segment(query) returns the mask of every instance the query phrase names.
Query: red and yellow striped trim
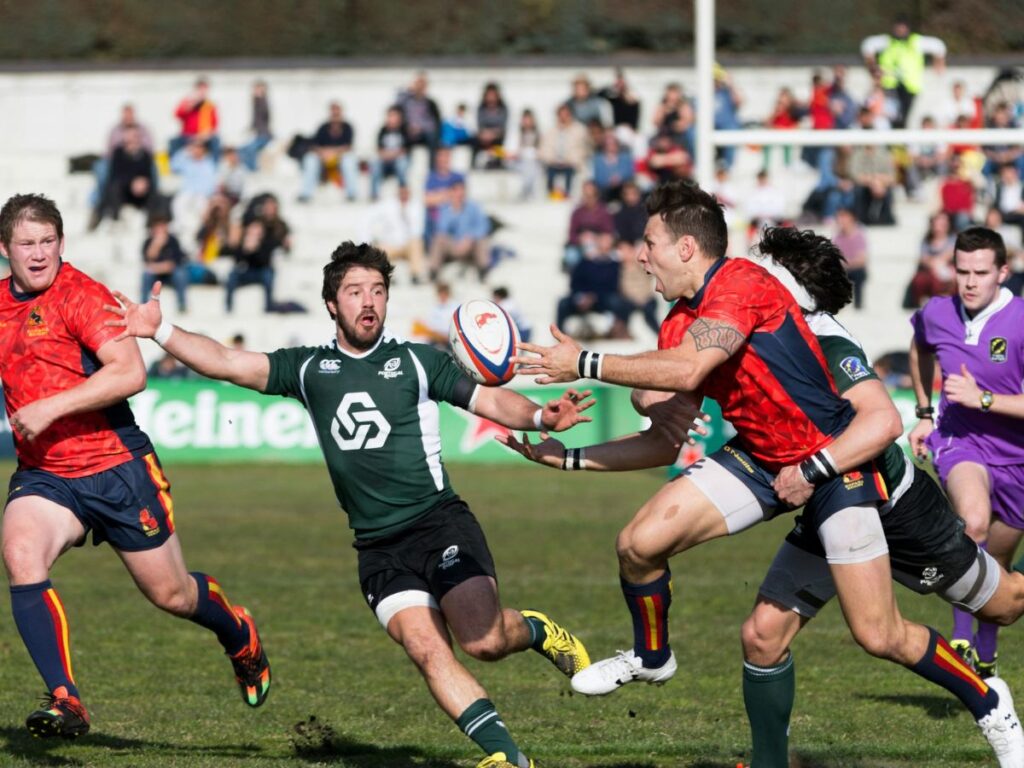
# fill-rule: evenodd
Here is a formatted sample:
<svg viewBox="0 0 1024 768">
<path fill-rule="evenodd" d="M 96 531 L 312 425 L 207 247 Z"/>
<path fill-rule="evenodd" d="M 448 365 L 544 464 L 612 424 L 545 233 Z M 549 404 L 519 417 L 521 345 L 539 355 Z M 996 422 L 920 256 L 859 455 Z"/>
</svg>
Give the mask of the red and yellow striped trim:
<svg viewBox="0 0 1024 768">
<path fill-rule="evenodd" d="M 635 597 L 643 624 L 646 650 L 657 651 L 662 649 L 661 640 L 662 618 L 662 599 L 660 595 Z"/>
<path fill-rule="evenodd" d="M 69 629 L 64 609 L 58 593 L 51 587 L 43 593 L 43 599 L 52 619 L 56 632 L 56 639 L 62 665 L 67 679 L 74 684 L 74 680 L 70 650 Z"/>
<path fill-rule="evenodd" d="M 944 638 L 939 637 L 936 646 L 934 660 L 939 667 L 959 678 L 976 689 L 981 696 L 986 696 L 990 687 L 979 677 L 949 645 Z"/>
<path fill-rule="evenodd" d="M 209 599 L 215 602 L 235 620 L 237 626 L 241 627 L 242 621 L 235 612 L 234 609 L 220 585 L 214 578 L 207 576 L 208 591 Z"/>
<path fill-rule="evenodd" d="M 149 476 L 158 490 L 157 494 L 166 516 L 169 533 L 173 534 L 175 530 L 173 505 L 173 501 L 169 491 L 170 485 L 157 461 L 155 454 L 151 453 L 143 457 Z"/>
</svg>

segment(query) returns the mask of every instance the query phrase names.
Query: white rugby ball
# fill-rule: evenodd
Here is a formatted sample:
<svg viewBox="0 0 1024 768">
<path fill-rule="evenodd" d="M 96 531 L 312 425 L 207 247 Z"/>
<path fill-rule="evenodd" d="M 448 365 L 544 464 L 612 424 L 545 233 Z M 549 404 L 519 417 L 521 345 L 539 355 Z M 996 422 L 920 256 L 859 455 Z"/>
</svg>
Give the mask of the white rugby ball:
<svg viewBox="0 0 1024 768">
<path fill-rule="evenodd" d="M 474 299 L 463 303 L 454 311 L 449 331 L 449 341 L 455 361 L 472 379 L 486 386 L 496 386 L 506 383 L 514 377 L 516 366 L 511 360 L 516 354 L 520 336 L 518 329 L 508 313 L 491 300 Z"/>
</svg>

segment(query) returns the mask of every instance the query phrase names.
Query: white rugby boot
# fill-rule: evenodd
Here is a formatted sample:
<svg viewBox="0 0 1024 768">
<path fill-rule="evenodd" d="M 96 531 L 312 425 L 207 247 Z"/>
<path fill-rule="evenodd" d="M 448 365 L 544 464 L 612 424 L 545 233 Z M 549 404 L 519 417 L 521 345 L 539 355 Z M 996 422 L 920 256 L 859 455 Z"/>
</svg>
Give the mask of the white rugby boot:
<svg viewBox="0 0 1024 768">
<path fill-rule="evenodd" d="M 655 668 L 644 667 L 641 660 L 633 651 L 619 651 L 616 656 L 595 662 L 573 676 L 571 682 L 572 689 L 579 693 L 592 696 L 605 695 L 628 683 L 637 681 L 660 685 L 665 683 L 675 674 L 677 667 L 674 653 L 670 652 L 669 658 L 662 666 Z"/>
<path fill-rule="evenodd" d="M 1009 688 L 1005 681 L 998 677 L 991 677 L 984 681 L 997 692 L 999 699 L 997 707 L 976 722 L 997 756 L 1000 768 L 1024 768 L 1024 732 L 1014 708 L 1013 701 Z"/>
</svg>

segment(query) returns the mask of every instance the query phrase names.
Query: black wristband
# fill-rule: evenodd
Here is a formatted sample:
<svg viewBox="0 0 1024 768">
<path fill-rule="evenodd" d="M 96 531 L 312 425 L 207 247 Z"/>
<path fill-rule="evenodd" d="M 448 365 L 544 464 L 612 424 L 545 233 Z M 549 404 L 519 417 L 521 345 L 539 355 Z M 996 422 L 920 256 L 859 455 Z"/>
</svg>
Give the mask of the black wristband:
<svg viewBox="0 0 1024 768">
<path fill-rule="evenodd" d="M 824 449 L 801 462 L 799 466 L 801 473 L 807 482 L 815 486 L 832 479 L 839 475 L 830 457 Z"/>
<path fill-rule="evenodd" d="M 924 418 L 932 419 L 934 415 L 934 408 L 931 406 L 925 406 L 917 405 L 915 408 L 915 416 L 919 419 L 926 419 Z"/>
</svg>

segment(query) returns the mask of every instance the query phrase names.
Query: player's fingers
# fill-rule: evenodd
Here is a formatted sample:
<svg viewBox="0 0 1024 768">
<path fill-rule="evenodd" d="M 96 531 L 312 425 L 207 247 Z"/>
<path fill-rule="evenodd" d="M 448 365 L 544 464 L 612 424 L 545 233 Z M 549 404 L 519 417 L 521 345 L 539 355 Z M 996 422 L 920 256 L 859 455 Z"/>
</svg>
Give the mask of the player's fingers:
<svg viewBox="0 0 1024 768">
<path fill-rule="evenodd" d="M 576 404 L 576 408 L 578 413 L 580 413 L 596 405 L 596 399 L 592 398 L 590 399 Z"/>
<path fill-rule="evenodd" d="M 538 354 L 542 354 L 545 348 L 544 347 L 527 342 L 520 341 L 516 346 L 517 349 Z"/>
<path fill-rule="evenodd" d="M 156 281 L 153 286 L 149 300 L 159 302 L 159 298 L 162 287 L 162 281 Z"/>
</svg>

